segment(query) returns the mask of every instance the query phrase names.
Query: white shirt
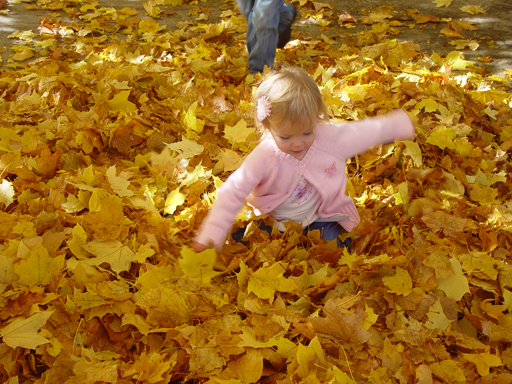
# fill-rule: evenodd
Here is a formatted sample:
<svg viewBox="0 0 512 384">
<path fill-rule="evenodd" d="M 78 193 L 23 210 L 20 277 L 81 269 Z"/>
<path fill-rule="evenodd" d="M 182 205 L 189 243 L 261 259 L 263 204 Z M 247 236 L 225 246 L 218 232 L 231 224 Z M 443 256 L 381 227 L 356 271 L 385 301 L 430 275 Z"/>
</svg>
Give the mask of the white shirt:
<svg viewBox="0 0 512 384">
<path fill-rule="evenodd" d="M 321 217 L 318 213 L 318 209 L 321 204 L 321 197 L 317 189 L 305 178 L 301 177 L 297 185 L 289 198 L 271 212 L 271 215 L 275 218 L 278 229 L 281 231 L 285 230 L 284 222 L 293 221 L 301 224 L 303 229 Z M 327 222 L 344 220 L 350 216 L 346 215 L 335 215 L 330 217 L 321 219 L 321 221 Z"/>
</svg>

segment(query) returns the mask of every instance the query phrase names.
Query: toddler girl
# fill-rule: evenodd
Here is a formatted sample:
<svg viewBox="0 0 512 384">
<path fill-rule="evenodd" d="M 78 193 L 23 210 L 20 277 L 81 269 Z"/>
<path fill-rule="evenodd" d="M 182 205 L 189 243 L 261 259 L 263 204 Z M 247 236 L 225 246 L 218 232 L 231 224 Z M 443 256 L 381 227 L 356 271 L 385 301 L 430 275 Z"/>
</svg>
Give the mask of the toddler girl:
<svg viewBox="0 0 512 384">
<path fill-rule="evenodd" d="M 212 245 L 220 252 L 236 216 L 246 200 L 257 215 L 269 213 L 273 217 L 278 228 L 284 230 L 283 223 L 292 220 L 302 224 L 304 230 L 319 229 L 324 240 L 332 240 L 338 237 L 340 226 L 349 232 L 357 226 L 360 220 L 353 200 L 345 194 L 347 178 L 345 167 L 347 159 L 362 153 L 371 147 L 392 142 L 397 139 L 413 139 L 415 132 L 412 122 L 404 111 L 399 110 L 377 117 L 349 123 L 345 122 L 335 123 L 329 121 L 328 113 L 317 84 L 303 69 L 293 67 L 269 74 L 255 92 L 256 110 L 255 123 L 262 132 L 262 139 L 241 165 L 218 190 L 216 202 L 204 220 L 192 246 L 198 252 Z"/>
</svg>

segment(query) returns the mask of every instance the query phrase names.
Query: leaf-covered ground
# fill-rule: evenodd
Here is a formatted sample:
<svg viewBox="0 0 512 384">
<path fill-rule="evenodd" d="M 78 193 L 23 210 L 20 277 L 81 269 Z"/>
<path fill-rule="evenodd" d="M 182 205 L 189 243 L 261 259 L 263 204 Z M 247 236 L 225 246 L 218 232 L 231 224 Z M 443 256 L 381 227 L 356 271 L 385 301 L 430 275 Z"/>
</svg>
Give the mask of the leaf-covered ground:
<svg viewBox="0 0 512 384">
<path fill-rule="evenodd" d="M 37 37 L 29 31 L 18 32 L 27 43 L 17 47 L 13 60 L 21 63 L 0 72 L 0 322 L 0 380 L 10 383 L 165 383 L 169 382 L 246 383 L 497 383 L 512 382 L 512 269 L 511 265 L 512 213 L 509 152 L 512 145 L 512 115 L 508 81 L 512 71 L 499 75 L 486 74 L 456 51 L 444 56 L 423 54 L 413 42 L 397 42 L 398 28 L 383 8 L 363 18 L 325 13 L 321 16 L 344 29 L 353 22 L 370 26 L 333 49 L 326 34 L 317 39 L 298 38 L 277 54 L 277 65 L 302 65 L 316 79 L 335 119 L 356 120 L 403 107 L 417 123 L 416 140 L 379 147 L 348 162 L 349 194 L 355 198 L 363 223 L 350 235 L 354 239 L 352 252 L 336 249 L 313 233 L 306 237 L 292 229 L 270 237 L 256 228 L 248 228 L 249 245 L 231 244 L 218 256 L 211 250 L 197 255 L 187 246 L 214 199 L 217 188 L 255 144 L 250 97 L 258 79 L 248 74 L 244 41 L 246 21 L 233 10 L 225 11 L 219 24 L 208 23 L 197 6 L 198 21 L 169 31 L 158 23 L 158 14 L 173 11 L 168 3 L 145 2 L 149 19 L 131 9 L 101 8 L 92 3 L 38 1 L 39 8 L 66 11 L 71 21 L 44 19 Z M 319 4 L 302 1 L 303 18 L 319 16 Z M 461 32 L 478 26 L 453 19 L 451 28 Z M 238 224 L 245 222 L 252 212 L 243 210 Z"/>
</svg>

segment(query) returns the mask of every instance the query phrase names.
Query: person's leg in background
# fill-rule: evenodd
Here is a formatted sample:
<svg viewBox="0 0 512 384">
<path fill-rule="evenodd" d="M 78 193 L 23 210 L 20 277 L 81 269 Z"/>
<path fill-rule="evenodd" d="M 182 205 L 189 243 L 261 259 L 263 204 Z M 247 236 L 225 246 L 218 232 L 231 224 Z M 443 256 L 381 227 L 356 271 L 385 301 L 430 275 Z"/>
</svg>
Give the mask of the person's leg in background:
<svg viewBox="0 0 512 384">
<path fill-rule="evenodd" d="M 237 0 L 237 4 L 240 12 L 247 20 L 249 17 L 250 12 L 251 12 L 254 5 L 255 0 Z"/>
<path fill-rule="evenodd" d="M 291 27 L 296 17 L 297 12 L 295 6 L 289 3 L 284 3 L 279 10 L 280 18 L 278 28 L 278 36 L 277 48 L 283 48 L 289 41 L 291 37 Z"/>
<path fill-rule="evenodd" d="M 284 0 L 237 0 L 240 11 L 248 20 L 248 28 L 247 32 L 246 43 L 249 54 L 248 64 L 251 73 L 263 72 L 265 65 L 273 69 L 276 49 L 284 47 L 289 40 L 291 35 L 291 27 L 296 15 L 296 9 L 292 4 L 284 3 Z"/>
<path fill-rule="evenodd" d="M 279 9 L 283 4 L 283 0 L 256 0 L 248 19 L 247 41 L 247 46 L 249 54 L 248 63 L 251 73 L 263 72 L 265 66 L 273 68 L 278 39 L 279 13 Z"/>
</svg>

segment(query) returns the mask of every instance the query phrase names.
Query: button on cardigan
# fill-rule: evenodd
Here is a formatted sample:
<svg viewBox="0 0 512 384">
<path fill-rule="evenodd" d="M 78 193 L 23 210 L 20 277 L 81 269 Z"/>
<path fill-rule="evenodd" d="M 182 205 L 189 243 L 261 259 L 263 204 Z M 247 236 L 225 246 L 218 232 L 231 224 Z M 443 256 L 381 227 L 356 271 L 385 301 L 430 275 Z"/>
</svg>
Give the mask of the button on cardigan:
<svg viewBox="0 0 512 384">
<path fill-rule="evenodd" d="M 349 215 L 348 219 L 338 222 L 348 233 L 359 224 L 360 218 L 353 200 L 345 194 L 347 179 L 345 168 L 347 159 L 362 153 L 372 147 L 400 140 L 413 139 L 415 131 L 413 124 L 408 115 L 403 110 L 396 110 L 388 114 L 355 122 L 327 123 L 318 124 L 315 128 L 315 140 L 301 161 L 279 150 L 273 139 L 269 136 L 263 139 L 247 157 L 242 164 L 225 182 L 218 190 L 216 201 L 202 223 L 195 240 L 204 245 L 213 245 L 218 251 L 222 248 L 238 213 L 246 202 L 252 206 L 257 215 L 271 212 L 289 197 L 303 175 L 320 193 L 322 202 L 319 208 L 319 218 L 342 214 Z"/>
</svg>

